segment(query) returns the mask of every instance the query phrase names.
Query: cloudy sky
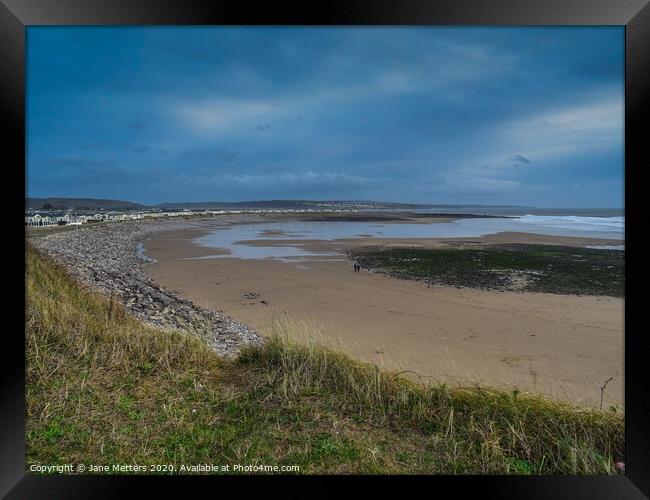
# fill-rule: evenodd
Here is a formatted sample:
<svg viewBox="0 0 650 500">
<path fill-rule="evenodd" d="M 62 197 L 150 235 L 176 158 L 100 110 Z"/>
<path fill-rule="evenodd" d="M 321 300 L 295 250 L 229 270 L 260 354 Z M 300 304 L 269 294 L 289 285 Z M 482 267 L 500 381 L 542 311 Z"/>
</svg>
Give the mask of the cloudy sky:
<svg viewBox="0 0 650 500">
<path fill-rule="evenodd" d="M 356 199 L 432 203 L 518 204 L 545 207 L 623 207 L 624 160 L 624 32 L 622 27 L 512 28 L 311 28 L 145 27 L 95 28 L 29 27 L 27 38 L 27 188 L 29 196 L 102 197 L 140 202 L 284 199 Z"/>
</svg>

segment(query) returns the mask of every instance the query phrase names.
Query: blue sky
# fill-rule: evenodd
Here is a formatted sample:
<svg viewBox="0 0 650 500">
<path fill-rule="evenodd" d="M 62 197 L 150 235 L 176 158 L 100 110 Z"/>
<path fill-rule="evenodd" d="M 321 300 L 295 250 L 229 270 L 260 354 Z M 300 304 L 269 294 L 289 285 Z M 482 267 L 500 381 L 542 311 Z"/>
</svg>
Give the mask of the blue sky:
<svg viewBox="0 0 650 500">
<path fill-rule="evenodd" d="M 29 196 L 99 197 L 150 203 L 169 201 L 225 201 L 275 199 L 357 199 L 429 203 L 517 204 L 544 207 L 623 207 L 624 162 L 624 32 L 622 27 L 504 28 L 472 27 L 388 28 L 74 27 L 29 27 L 27 31 L 27 192 Z"/>
</svg>

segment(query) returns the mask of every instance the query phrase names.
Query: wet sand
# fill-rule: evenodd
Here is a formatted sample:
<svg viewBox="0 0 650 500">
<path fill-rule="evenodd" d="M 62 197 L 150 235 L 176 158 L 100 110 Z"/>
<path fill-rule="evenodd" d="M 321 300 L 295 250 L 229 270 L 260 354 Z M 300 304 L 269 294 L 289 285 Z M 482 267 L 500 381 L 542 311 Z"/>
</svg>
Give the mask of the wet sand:
<svg viewBox="0 0 650 500">
<path fill-rule="evenodd" d="M 390 369 L 413 370 L 426 379 L 463 384 L 478 383 L 536 392 L 590 406 L 599 406 L 602 383 L 610 377 L 614 377 L 605 390 L 604 404 L 623 404 L 623 299 L 532 293 L 501 292 L 426 286 L 418 282 L 399 280 L 366 270 L 353 274 L 351 262 L 343 256 L 306 258 L 292 262 L 268 259 L 246 260 L 231 258 L 187 259 L 226 252 L 194 245 L 191 241 L 207 230 L 199 226 L 187 230 L 162 233 L 144 242 L 147 255 L 158 261 L 146 266 L 149 275 L 163 286 L 177 291 L 200 305 L 220 310 L 268 335 L 274 318 L 286 317 L 354 356 Z M 502 233 L 479 238 L 387 240 L 370 238 L 329 242 L 300 240 L 295 242 L 307 249 L 343 250 L 354 245 L 417 245 L 428 246 L 494 243 L 530 243 L 582 245 L 616 244 L 616 241 L 531 235 L 523 233 Z M 255 241 L 255 245 L 278 244 L 274 242 Z"/>
</svg>

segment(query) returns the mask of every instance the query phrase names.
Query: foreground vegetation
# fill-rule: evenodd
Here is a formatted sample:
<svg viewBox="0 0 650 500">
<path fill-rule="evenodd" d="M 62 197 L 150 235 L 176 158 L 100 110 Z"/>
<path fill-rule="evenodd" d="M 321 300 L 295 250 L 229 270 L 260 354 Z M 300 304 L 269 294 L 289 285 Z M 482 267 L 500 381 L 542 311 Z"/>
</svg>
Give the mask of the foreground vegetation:
<svg viewBox="0 0 650 500">
<path fill-rule="evenodd" d="M 477 247 L 453 247 L 431 248 L 403 247 L 395 248 L 365 247 L 352 250 L 349 255 L 364 267 L 380 270 L 399 278 L 422 280 L 432 284 L 501 290 L 517 290 L 566 294 L 624 296 L 624 251 L 581 248 L 550 245 L 505 244 Z"/>
<path fill-rule="evenodd" d="M 575 474 L 614 473 L 613 462 L 623 454 L 623 421 L 621 413 L 581 409 L 534 396 L 479 387 L 461 389 L 442 385 L 428 386 L 406 378 L 406 374 L 387 373 L 322 346 L 294 342 L 287 323 L 278 322 L 276 335 L 263 347 L 246 349 L 236 360 L 222 360 L 195 335 L 162 331 L 146 327 L 128 315 L 121 306 L 76 284 L 63 270 L 28 247 L 26 338 L 27 372 L 27 464 L 171 464 L 178 473 L 183 464 L 299 465 L 301 473 L 456 473 Z"/>
</svg>

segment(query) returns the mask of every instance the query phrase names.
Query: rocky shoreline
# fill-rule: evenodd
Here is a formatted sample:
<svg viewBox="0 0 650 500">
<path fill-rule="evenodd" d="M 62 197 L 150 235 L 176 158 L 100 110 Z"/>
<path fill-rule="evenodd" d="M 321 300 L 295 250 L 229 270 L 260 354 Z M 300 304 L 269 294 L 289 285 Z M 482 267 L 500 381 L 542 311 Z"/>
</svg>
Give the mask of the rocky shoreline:
<svg viewBox="0 0 650 500">
<path fill-rule="evenodd" d="M 149 261 L 139 249 L 143 240 L 155 233 L 183 228 L 188 222 L 172 220 L 153 221 L 129 221 L 101 224 L 76 230 L 59 232 L 29 239 L 30 243 L 41 251 L 66 267 L 70 273 L 84 285 L 109 297 L 113 297 L 123 304 L 128 311 L 147 324 L 164 329 L 194 331 L 203 337 L 219 354 L 229 357 L 235 356 L 243 345 L 258 345 L 264 341 L 253 329 L 232 319 L 221 312 L 202 308 L 157 284 L 147 276 L 143 268 Z"/>
<path fill-rule="evenodd" d="M 624 252 L 618 250 L 598 249 L 571 246 L 515 243 L 514 244 L 452 245 L 437 248 L 368 246 L 348 250 L 347 255 L 363 268 L 399 279 L 419 281 L 431 286 L 466 288 L 503 292 L 534 292 L 570 295 L 586 295 L 624 297 Z"/>
</svg>

